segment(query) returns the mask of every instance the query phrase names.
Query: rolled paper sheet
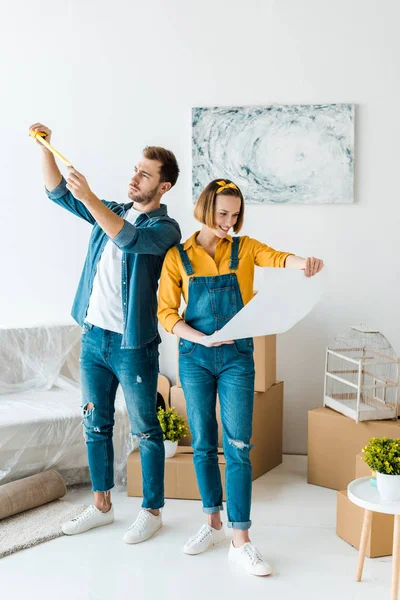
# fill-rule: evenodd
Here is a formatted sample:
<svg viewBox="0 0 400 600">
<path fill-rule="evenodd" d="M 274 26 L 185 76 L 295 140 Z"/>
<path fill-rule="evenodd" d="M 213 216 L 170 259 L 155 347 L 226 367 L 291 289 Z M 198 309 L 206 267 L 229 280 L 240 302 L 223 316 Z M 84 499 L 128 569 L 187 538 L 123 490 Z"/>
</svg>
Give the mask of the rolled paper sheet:
<svg viewBox="0 0 400 600">
<path fill-rule="evenodd" d="M 66 487 L 62 478 L 58 472 L 54 470 L 49 470 L 20 480 L 4 484 L 0 488 L 0 520 L 22 512 L 45 504 L 60 498 L 66 494 Z"/>
<path fill-rule="evenodd" d="M 253 337 L 277 334 L 287 331 L 310 312 L 319 300 L 323 290 L 324 274 L 320 273 L 311 278 L 306 278 L 304 272 L 296 269 L 272 268 L 263 268 L 258 293 L 225 325 L 216 333 L 202 338 L 208 344 Z"/>
<path fill-rule="evenodd" d="M 36 130 L 31 130 L 29 133 L 31 137 L 35 138 L 37 140 L 49 150 L 57 157 L 61 160 L 68 166 L 72 166 L 72 163 L 57 150 L 45 140 L 45 134 Z"/>
</svg>

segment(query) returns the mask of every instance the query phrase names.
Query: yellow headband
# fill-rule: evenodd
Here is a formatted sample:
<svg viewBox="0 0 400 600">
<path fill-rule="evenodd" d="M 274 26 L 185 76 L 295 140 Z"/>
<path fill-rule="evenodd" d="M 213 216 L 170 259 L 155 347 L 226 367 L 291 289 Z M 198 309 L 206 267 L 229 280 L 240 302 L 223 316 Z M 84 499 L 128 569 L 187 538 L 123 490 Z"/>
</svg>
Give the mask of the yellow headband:
<svg viewBox="0 0 400 600">
<path fill-rule="evenodd" d="M 226 183 L 225 181 L 221 180 L 222 181 L 217 181 L 217 183 L 220 187 L 216 190 L 216 194 L 217 194 L 223 190 L 229 188 L 238 190 L 238 187 L 233 183 Z"/>
</svg>

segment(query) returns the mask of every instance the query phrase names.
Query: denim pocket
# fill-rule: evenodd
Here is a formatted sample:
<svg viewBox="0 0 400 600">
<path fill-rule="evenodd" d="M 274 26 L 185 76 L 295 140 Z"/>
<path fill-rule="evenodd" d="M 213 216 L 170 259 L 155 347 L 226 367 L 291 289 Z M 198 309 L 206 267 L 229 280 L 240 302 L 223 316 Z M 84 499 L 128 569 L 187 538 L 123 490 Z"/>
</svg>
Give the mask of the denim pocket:
<svg viewBox="0 0 400 600">
<path fill-rule="evenodd" d="M 179 355 L 181 356 L 185 356 L 189 355 L 193 353 L 197 345 L 196 343 L 180 338 L 179 343 Z"/>
<path fill-rule="evenodd" d="M 253 356 L 254 348 L 253 338 L 245 338 L 243 339 L 239 339 L 234 341 L 234 347 L 237 353 L 238 354 L 242 356 Z"/>
<path fill-rule="evenodd" d="M 236 292 L 234 286 L 228 286 L 230 287 L 211 289 L 210 292 L 210 299 L 213 315 L 217 318 L 229 320 L 238 313 L 237 307 Z"/>
</svg>

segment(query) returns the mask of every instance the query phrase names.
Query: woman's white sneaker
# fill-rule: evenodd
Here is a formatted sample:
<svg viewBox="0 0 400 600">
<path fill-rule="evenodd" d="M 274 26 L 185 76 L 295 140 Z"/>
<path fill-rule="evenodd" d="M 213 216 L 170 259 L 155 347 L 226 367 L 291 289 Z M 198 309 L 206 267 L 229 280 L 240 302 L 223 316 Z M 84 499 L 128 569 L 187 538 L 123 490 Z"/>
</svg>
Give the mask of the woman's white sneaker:
<svg viewBox="0 0 400 600">
<path fill-rule="evenodd" d="M 67 535 L 73 535 L 85 532 L 91 529 L 105 525 L 111 524 L 114 520 L 114 516 L 113 505 L 108 512 L 103 512 L 94 505 L 91 505 L 82 512 L 82 513 L 75 518 L 62 524 L 61 527 L 62 532 Z"/>
<path fill-rule="evenodd" d="M 123 540 L 125 543 L 134 544 L 142 542 L 152 537 L 157 530 L 161 528 L 162 524 L 161 510 L 157 516 L 152 514 L 149 510 L 141 509 L 137 518 L 125 534 Z"/>
<path fill-rule="evenodd" d="M 254 545 L 249 542 L 237 548 L 231 543 L 228 556 L 230 560 L 241 566 L 250 574 L 258 576 L 266 576 L 272 574 L 272 569 L 270 565 L 263 560 L 262 556 Z"/>
<path fill-rule="evenodd" d="M 208 524 L 204 524 L 196 535 L 189 539 L 185 545 L 183 550 L 185 554 L 196 555 L 206 551 L 210 547 L 224 541 L 226 537 L 223 527 L 219 530 L 215 529 Z"/>
</svg>

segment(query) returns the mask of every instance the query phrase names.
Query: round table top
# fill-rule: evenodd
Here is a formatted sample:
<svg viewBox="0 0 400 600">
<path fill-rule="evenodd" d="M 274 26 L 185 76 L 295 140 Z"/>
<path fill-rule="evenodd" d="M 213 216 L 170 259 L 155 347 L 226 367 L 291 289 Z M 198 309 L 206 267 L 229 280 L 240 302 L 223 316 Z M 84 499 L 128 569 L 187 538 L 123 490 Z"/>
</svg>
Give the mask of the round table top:
<svg viewBox="0 0 400 600">
<path fill-rule="evenodd" d="M 353 481 L 348 485 L 348 498 L 355 504 L 365 509 L 376 512 L 387 514 L 397 515 L 400 514 L 400 501 L 396 502 L 383 502 L 376 487 L 371 485 L 370 482 L 371 477 L 367 476 Z"/>
</svg>

